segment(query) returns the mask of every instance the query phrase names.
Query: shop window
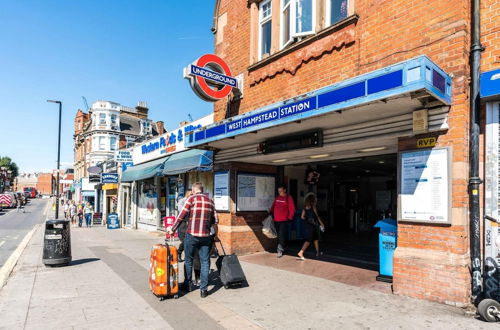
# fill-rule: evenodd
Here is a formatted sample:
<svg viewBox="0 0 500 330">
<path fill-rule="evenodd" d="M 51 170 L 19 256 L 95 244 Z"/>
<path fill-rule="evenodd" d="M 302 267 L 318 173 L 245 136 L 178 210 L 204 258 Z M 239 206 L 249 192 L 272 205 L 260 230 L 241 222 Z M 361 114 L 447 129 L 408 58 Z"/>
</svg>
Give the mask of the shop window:
<svg viewBox="0 0 500 330">
<path fill-rule="evenodd" d="M 270 55 L 271 51 L 272 31 L 272 18 L 271 20 L 272 12 L 272 5 L 271 0 L 267 0 L 262 2 L 259 6 L 259 28 L 260 32 L 259 50 L 259 59 L 265 58 Z"/>
<path fill-rule="evenodd" d="M 326 22 L 326 26 L 332 25 L 342 20 L 348 16 L 348 0 L 326 0 L 326 16 L 325 14 Z"/>
</svg>

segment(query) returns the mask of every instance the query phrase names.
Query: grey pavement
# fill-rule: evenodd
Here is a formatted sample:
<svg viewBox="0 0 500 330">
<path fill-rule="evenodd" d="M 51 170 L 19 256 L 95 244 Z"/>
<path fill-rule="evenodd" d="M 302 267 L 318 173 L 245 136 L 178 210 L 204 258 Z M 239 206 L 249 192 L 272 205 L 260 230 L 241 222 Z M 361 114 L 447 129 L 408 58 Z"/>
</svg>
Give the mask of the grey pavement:
<svg viewBox="0 0 500 330">
<path fill-rule="evenodd" d="M 0 267 L 2 267 L 9 257 L 17 247 L 26 235 L 35 225 L 44 221 L 45 220 L 45 216 L 44 212 L 49 200 L 47 199 L 32 199 L 24 208 L 25 213 L 21 212 L 18 213 L 16 209 L 5 209 L 0 212 Z"/>
<path fill-rule="evenodd" d="M 151 294 L 148 288 L 149 251 L 152 245 L 163 240 L 159 234 L 122 229 L 108 230 L 103 227 L 88 228 L 72 228 L 72 241 L 73 263 L 68 267 L 47 268 L 41 263 L 43 231 L 38 230 L 22 256 L 6 286 L 0 292 L 0 329 L 221 329 L 407 329 L 498 329 L 498 324 L 489 324 L 465 315 L 461 309 L 411 298 L 396 296 L 297 273 L 246 262 L 241 262 L 249 282 L 249 287 L 225 290 L 216 279 L 216 272 L 212 273 L 212 284 L 209 298 L 202 299 L 197 291 L 185 295 L 176 300 L 170 299 L 161 302 Z"/>
</svg>

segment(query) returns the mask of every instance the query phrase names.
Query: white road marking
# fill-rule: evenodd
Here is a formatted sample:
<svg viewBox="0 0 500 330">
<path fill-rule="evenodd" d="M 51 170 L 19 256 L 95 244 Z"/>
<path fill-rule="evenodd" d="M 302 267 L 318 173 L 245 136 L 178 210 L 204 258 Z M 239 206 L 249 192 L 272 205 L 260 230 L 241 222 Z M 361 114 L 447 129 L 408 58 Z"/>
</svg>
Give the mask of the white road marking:
<svg viewBox="0 0 500 330">
<path fill-rule="evenodd" d="M 0 244 L 0 248 L 4 243 L 5 245 L 5 241 L 1 241 Z"/>
</svg>

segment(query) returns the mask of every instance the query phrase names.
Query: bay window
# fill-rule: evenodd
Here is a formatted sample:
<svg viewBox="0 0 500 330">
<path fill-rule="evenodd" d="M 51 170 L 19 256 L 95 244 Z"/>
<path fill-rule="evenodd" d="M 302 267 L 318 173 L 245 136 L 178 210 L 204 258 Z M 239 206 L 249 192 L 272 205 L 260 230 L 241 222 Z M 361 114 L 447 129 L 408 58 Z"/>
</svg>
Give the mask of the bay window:
<svg viewBox="0 0 500 330">
<path fill-rule="evenodd" d="M 326 16 L 325 14 L 326 22 L 326 26 L 332 25 L 340 21 L 348 16 L 348 0 L 326 0 Z"/>
<path fill-rule="evenodd" d="M 106 125 L 106 114 L 104 113 L 100 113 L 99 116 L 99 125 Z"/>
<path fill-rule="evenodd" d="M 116 146 L 117 138 L 115 137 L 110 137 L 110 149 L 111 151 L 115 151 L 117 149 Z"/>
<path fill-rule="evenodd" d="M 259 59 L 264 58 L 270 55 L 271 51 L 272 29 L 272 5 L 271 0 L 267 0 L 260 3 L 259 8 L 259 34 L 260 38 L 259 43 Z"/>
<path fill-rule="evenodd" d="M 98 144 L 99 142 L 98 149 L 99 150 L 105 150 L 105 137 L 103 136 L 99 136 L 98 139 Z"/>
</svg>

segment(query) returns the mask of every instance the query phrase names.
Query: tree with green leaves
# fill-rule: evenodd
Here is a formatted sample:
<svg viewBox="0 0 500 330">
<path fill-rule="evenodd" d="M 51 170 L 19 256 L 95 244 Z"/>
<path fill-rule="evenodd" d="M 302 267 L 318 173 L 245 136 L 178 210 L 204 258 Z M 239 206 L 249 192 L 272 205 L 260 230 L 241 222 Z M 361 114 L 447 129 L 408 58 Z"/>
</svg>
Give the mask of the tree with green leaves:
<svg viewBox="0 0 500 330">
<path fill-rule="evenodd" d="M 12 161 L 13 160 L 9 157 L 5 156 L 0 156 L 0 168 L 2 167 L 6 167 L 13 172 L 11 174 L 11 179 L 12 181 L 17 177 L 19 173 L 19 169 L 16 163 Z"/>
</svg>

